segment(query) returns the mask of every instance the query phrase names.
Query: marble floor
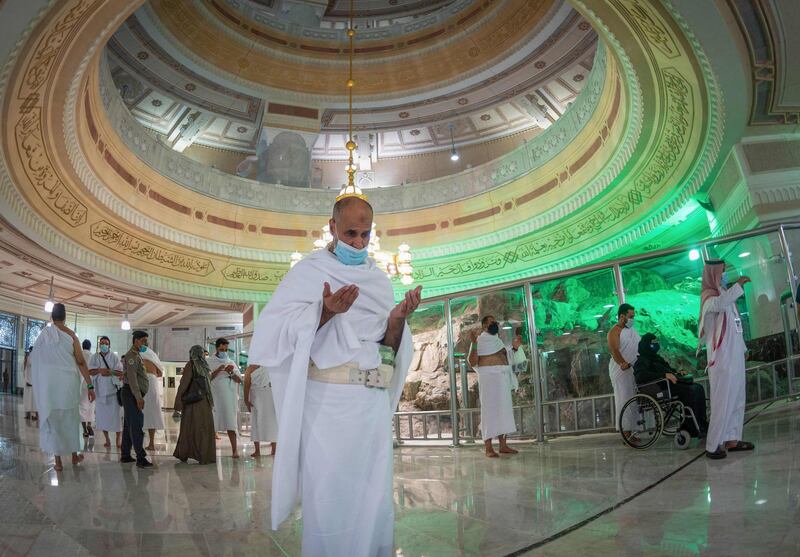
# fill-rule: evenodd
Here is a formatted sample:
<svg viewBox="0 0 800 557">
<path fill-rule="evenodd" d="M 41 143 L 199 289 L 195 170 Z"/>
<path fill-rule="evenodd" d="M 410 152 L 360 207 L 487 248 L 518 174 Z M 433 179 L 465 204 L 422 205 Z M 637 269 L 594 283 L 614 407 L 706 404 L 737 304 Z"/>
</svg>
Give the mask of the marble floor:
<svg viewBox="0 0 800 557">
<path fill-rule="evenodd" d="M 733 454 L 721 462 L 702 458 L 700 448 L 678 451 L 665 439 L 649 451 L 638 452 L 624 447 L 616 436 L 606 434 L 554 440 L 542 445 L 518 443 L 519 455 L 487 460 L 477 445 L 456 449 L 440 446 L 403 446 L 395 451 L 396 548 L 398 556 L 617 555 L 732 555 L 800 556 L 800 402 L 783 403 L 750 412 L 745 436 L 756 443 L 756 452 Z M 276 533 L 268 529 L 271 458 L 232 460 L 227 439 L 220 439 L 217 465 L 202 466 L 181 464 L 170 456 L 177 433 L 177 425 L 167 416 L 168 430 L 158 435 L 154 469 L 145 471 L 118 463 L 118 452 L 102 448 L 101 438 L 88 444 L 85 463 L 56 474 L 49 459 L 39 452 L 37 425 L 23 419 L 19 397 L 1 396 L 0 401 L 0 555 L 126 555 L 299 556 L 301 519 L 298 513 Z M 250 452 L 249 438 L 241 437 L 245 455 Z"/>
</svg>

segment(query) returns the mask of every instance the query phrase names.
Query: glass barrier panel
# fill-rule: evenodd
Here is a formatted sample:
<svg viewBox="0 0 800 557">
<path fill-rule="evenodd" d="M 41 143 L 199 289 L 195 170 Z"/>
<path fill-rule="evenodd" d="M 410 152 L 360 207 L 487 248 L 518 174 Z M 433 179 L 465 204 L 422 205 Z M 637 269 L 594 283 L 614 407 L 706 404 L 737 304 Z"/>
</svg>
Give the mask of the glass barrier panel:
<svg viewBox="0 0 800 557">
<path fill-rule="evenodd" d="M 788 389 L 786 367 L 767 365 L 787 357 L 787 341 L 791 325 L 792 296 L 786 264 L 781 248 L 779 233 L 771 233 L 709 246 L 709 256 L 726 261 L 726 272 L 731 284 L 742 274 L 750 277 L 752 282 L 744 286 L 745 294 L 737 300 L 738 311 L 741 317 L 744 339 L 748 349 L 746 366 L 755 369 L 755 373 L 748 374 L 748 403 L 773 398 L 773 393 Z"/>
<path fill-rule="evenodd" d="M 800 326 L 800 227 L 790 228 L 786 227 L 784 230 L 789 252 L 789 260 L 791 263 L 794 279 L 797 286 L 791 301 L 793 308 L 789 306 L 789 299 L 784 304 L 783 311 L 787 314 L 786 318 L 790 321 L 791 329 L 789 347 L 790 355 L 797 357 L 800 353 L 800 334 L 799 330 Z M 800 359 L 795 359 L 792 363 L 790 367 L 793 371 L 793 376 L 795 384 L 793 392 L 800 390 Z M 792 322 L 792 310 L 794 313 L 794 319 Z"/>
<path fill-rule="evenodd" d="M 460 409 L 480 409 L 479 375 L 468 362 L 471 345 L 482 331 L 481 320 L 487 316 L 493 316 L 499 325 L 498 337 L 506 347 L 511 347 L 515 339 L 520 345 L 516 352 L 511 352 L 513 360 L 512 373 L 509 377 L 509 389 L 514 381 L 520 386 L 511 392 L 513 406 L 532 406 L 534 398 L 528 339 L 528 329 L 523 287 L 516 287 L 454 299 L 450 301 L 457 368 L 458 400 Z M 478 412 L 462 414 L 462 437 L 480 439 L 480 416 Z M 515 412 L 518 435 L 531 435 L 535 430 L 535 411 Z"/>
<path fill-rule="evenodd" d="M 532 284 L 534 314 L 541 365 L 542 397 L 545 404 L 545 431 L 551 433 L 585 428 L 590 423 L 597 427 L 613 427 L 613 417 L 607 400 L 599 400 L 594 404 L 546 404 L 553 401 L 611 394 L 612 388 L 608 373 L 609 358 L 606 338 L 609 328 L 613 325 L 618 302 L 613 272 L 610 268 Z"/>
<path fill-rule="evenodd" d="M 695 249 L 682 253 L 654 258 L 621 266 L 626 302 L 634 306 L 636 314 L 634 326 L 641 337 L 649 332 L 656 335 L 661 347 L 659 353 L 673 368 L 691 371 L 702 376 L 706 365 L 704 352 L 699 358 L 695 356 L 697 347 L 697 330 L 700 306 L 701 282 L 703 262 L 700 251 Z"/>
<path fill-rule="evenodd" d="M 408 320 L 413 338 L 414 352 L 398 408 L 398 412 L 446 411 L 450 410 L 450 394 L 447 355 L 447 329 L 444 314 L 444 301 L 430 303 L 422 303 Z M 400 427 L 400 438 L 451 438 L 452 432 L 449 414 L 445 417 L 419 415 L 407 416 L 395 421 Z"/>
</svg>

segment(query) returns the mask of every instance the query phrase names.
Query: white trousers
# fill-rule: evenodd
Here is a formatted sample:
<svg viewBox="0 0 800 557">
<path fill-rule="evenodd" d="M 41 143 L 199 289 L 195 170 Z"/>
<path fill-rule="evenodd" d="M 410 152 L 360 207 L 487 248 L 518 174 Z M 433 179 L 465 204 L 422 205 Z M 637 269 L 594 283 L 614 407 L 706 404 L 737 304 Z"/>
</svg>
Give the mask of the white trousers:
<svg viewBox="0 0 800 557">
<path fill-rule="evenodd" d="M 612 361 L 609 371 L 614 394 L 615 408 L 614 424 L 616 430 L 620 430 L 620 414 L 626 402 L 636 394 L 636 385 L 632 367 L 623 371 L 619 365 Z M 623 431 L 630 431 L 634 428 L 635 422 L 635 412 L 629 412 L 626 416 L 625 421 L 622 425 Z"/>
<path fill-rule="evenodd" d="M 715 452 L 719 446 L 726 441 L 741 440 L 743 427 L 743 421 L 746 402 L 746 379 L 743 357 L 740 362 L 732 362 L 727 365 L 716 364 L 709 369 L 711 415 L 710 416 L 708 433 L 706 439 L 706 451 Z"/>
</svg>

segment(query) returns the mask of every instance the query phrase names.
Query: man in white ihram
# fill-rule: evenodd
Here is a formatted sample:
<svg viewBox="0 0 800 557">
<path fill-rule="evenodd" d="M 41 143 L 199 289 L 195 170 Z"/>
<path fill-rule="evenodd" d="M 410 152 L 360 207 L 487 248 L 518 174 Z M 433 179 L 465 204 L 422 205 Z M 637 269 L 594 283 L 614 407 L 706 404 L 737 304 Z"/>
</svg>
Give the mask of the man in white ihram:
<svg viewBox="0 0 800 557">
<path fill-rule="evenodd" d="M 290 270 L 257 320 L 250 351 L 250 364 L 265 366 L 272 381 L 278 418 L 278 449 L 273 471 L 272 494 L 272 528 L 277 529 L 293 510 L 301 491 L 303 524 L 302 551 L 303 556 L 369 557 L 394 555 L 393 539 L 392 456 L 391 417 L 398 402 L 412 353 L 411 335 L 405 319 L 419 306 L 421 287 L 407 292 L 403 301 L 394 306 L 392 284 L 367 253 L 374 212 L 362 194 L 339 195 L 329 222 L 334 241 L 325 249 L 314 252 Z M 379 345 L 391 347 L 395 352 L 395 368 L 381 364 Z"/>
<path fill-rule="evenodd" d="M 633 328 L 635 315 L 635 309 L 631 304 L 624 303 L 619 306 L 617 314 L 617 323 L 612 327 L 607 336 L 608 345 L 611 358 L 609 362 L 609 374 L 613 389 L 615 404 L 615 428 L 622 431 L 626 436 L 630 436 L 635 427 L 634 420 L 634 412 L 626 413 L 625 423 L 620 424 L 620 414 L 625 403 L 636 394 L 636 386 L 633 366 L 638 358 L 638 346 L 640 339 L 638 332 Z"/>
</svg>

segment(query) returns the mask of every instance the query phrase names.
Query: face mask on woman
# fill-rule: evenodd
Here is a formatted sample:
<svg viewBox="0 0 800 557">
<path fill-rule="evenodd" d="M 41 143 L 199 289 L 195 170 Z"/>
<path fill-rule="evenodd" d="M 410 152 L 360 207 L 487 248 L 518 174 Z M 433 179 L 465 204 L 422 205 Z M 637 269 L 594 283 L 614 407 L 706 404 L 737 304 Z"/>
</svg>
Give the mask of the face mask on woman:
<svg viewBox="0 0 800 557">
<path fill-rule="evenodd" d="M 105 354 L 109 352 L 109 345 L 103 344 L 101 344 L 99 348 L 101 353 Z"/>
<path fill-rule="evenodd" d="M 651 349 L 654 353 L 658 353 L 658 352 L 660 349 L 660 343 L 656 342 L 650 344 Z"/>
</svg>

